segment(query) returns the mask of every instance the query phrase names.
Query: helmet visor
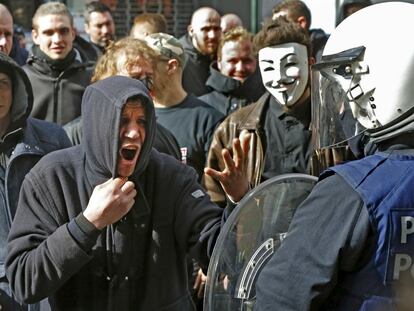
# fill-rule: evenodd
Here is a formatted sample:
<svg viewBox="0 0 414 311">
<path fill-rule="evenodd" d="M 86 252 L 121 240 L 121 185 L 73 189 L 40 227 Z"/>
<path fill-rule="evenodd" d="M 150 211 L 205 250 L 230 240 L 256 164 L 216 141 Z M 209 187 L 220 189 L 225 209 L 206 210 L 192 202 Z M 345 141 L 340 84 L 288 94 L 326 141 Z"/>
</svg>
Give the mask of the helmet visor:
<svg viewBox="0 0 414 311">
<path fill-rule="evenodd" d="M 364 48 L 362 47 L 335 54 L 322 57 L 321 62 L 312 66 L 312 85 L 311 89 L 312 95 L 312 135 L 315 148 L 315 154 L 312 160 L 312 173 L 316 175 L 328 167 L 353 158 L 350 148 L 350 139 L 361 133 L 364 129 L 358 122 L 353 113 L 353 105 L 351 105 L 352 86 L 353 72 L 354 64 L 360 59 Z"/>
</svg>

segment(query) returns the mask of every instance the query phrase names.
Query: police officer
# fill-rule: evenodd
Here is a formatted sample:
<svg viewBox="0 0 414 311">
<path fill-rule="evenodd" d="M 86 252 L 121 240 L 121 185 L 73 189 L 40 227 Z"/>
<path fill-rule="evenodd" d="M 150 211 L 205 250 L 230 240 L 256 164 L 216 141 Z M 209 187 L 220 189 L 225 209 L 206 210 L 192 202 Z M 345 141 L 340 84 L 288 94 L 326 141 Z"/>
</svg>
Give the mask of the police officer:
<svg viewBox="0 0 414 311">
<path fill-rule="evenodd" d="M 357 121 L 354 130 L 363 130 L 366 141 L 376 146 L 376 152 L 361 159 L 333 167 L 320 176 L 320 180 L 311 194 L 298 209 L 294 217 L 285 240 L 260 274 L 256 288 L 257 299 L 255 310 L 412 310 L 412 293 L 414 281 L 414 106 L 414 90 L 412 83 L 414 76 L 414 53 L 412 42 L 406 39 L 411 28 L 410 22 L 414 17 L 414 5 L 400 2 L 390 2 L 370 6 L 355 13 L 338 26 L 331 35 L 325 48 L 321 63 L 313 66 L 314 98 L 320 106 L 314 106 L 315 126 L 323 126 L 327 129 L 348 132 L 340 127 L 340 118 L 347 113 Z"/>
</svg>

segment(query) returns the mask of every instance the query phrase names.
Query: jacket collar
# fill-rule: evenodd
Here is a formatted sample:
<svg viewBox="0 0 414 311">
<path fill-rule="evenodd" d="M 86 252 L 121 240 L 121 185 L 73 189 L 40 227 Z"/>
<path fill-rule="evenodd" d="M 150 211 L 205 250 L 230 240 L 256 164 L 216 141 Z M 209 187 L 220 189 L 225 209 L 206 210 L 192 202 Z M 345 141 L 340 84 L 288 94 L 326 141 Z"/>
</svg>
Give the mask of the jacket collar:
<svg viewBox="0 0 414 311">
<path fill-rule="evenodd" d="M 240 122 L 240 129 L 254 130 L 260 127 L 261 127 L 261 122 L 263 114 L 266 109 L 265 109 L 269 103 L 269 98 L 270 100 L 271 96 L 268 92 L 264 92 L 266 93 L 255 103 L 251 105 L 245 107 L 246 111 L 243 118 Z"/>
</svg>

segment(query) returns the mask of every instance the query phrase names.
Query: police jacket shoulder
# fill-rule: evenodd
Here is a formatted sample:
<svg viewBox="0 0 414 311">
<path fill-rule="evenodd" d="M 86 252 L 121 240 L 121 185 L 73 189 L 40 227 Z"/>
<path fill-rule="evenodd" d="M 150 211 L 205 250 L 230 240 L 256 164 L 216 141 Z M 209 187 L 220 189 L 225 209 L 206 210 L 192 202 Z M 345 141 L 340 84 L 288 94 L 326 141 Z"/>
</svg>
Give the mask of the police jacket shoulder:
<svg viewBox="0 0 414 311">
<path fill-rule="evenodd" d="M 345 275 L 350 274 L 359 269 L 372 253 L 368 247 L 372 241 L 373 235 L 367 211 L 360 197 L 339 175 L 334 174 L 317 184 L 310 195 L 298 208 L 290 225 L 288 234 L 278 250 L 276 255 L 272 257 L 260 274 L 256 287 L 257 298 L 256 305 L 258 311 L 283 310 L 289 311 L 298 310 L 320 310 L 330 309 L 329 304 L 333 302 L 338 283 Z"/>
</svg>

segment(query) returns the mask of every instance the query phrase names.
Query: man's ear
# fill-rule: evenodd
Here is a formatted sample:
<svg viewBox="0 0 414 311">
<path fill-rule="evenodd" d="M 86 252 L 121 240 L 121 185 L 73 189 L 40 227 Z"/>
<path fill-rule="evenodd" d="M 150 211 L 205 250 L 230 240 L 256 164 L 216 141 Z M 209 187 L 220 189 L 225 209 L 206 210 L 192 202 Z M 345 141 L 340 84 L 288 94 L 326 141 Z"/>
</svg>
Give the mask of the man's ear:
<svg viewBox="0 0 414 311">
<path fill-rule="evenodd" d="M 72 35 L 72 41 L 74 41 L 76 37 L 77 32 L 76 28 L 72 27 L 71 27 L 70 31 Z"/>
<path fill-rule="evenodd" d="M 33 42 L 37 45 L 39 45 L 38 34 L 37 30 L 33 29 L 32 30 L 32 36 Z"/>
<path fill-rule="evenodd" d="M 90 34 L 89 29 L 89 24 L 88 23 L 84 23 L 84 29 L 87 34 Z"/>
<path fill-rule="evenodd" d="M 193 31 L 193 27 L 190 23 L 190 25 L 188 25 L 187 30 L 190 37 L 194 36 L 193 35 L 194 29 Z"/>
<path fill-rule="evenodd" d="M 315 58 L 312 56 L 308 58 L 308 60 L 309 66 L 314 65 L 316 62 Z"/>
<path fill-rule="evenodd" d="M 217 67 L 220 72 L 222 67 L 221 65 L 221 61 L 219 60 L 222 60 L 218 58 L 217 61 Z"/>
<path fill-rule="evenodd" d="M 308 25 L 308 21 L 305 16 L 301 16 L 297 18 L 297 22 L 301 28 L 308 30 L 310 25 Z"/>
<path fill-rule="evenodd" d="M 167 70 L 167 74 L 170 74 L 168 75 L 175 73 L 179 67 L 179 63 L 177 59 L 170 59 L 169 61 L 168 59 Z"/>
</svg>

